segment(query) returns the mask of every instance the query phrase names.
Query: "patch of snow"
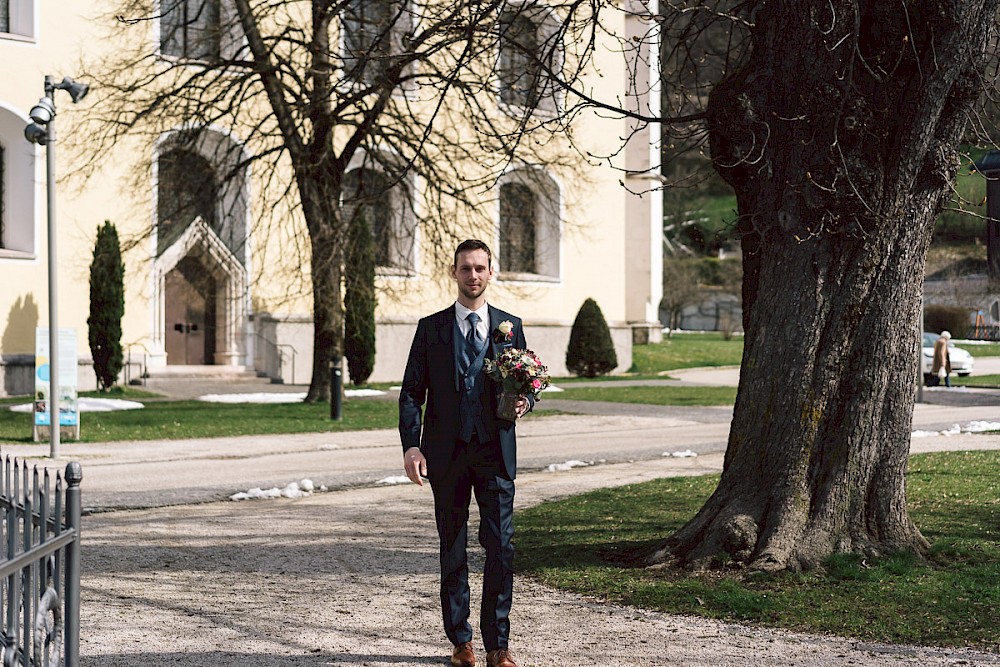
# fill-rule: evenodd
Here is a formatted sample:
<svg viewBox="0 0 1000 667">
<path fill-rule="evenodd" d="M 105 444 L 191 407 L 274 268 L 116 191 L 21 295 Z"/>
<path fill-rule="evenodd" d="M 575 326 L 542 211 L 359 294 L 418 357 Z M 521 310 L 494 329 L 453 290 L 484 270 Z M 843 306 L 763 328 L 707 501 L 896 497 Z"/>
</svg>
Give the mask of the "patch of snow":
<svg viewBox="0 0 1000 667">
<path fill-rule="evenodd" d="M 368 397 L 385 395 L 387 392 L 381 390 L 367 389 L 348 389 L 344 391 L 346 397 Z"/>
<path fill-rule="evenodd" d="M 230 496 L 230 500 L 237 501 L 263 499 L 270 499 L 282 497 L 294 499 L 310 496 L 315 489 L 313 482 L 308 479 L 304 479 L 297 483 L 293 481 L 281 489 L 274 487 L 270 489 L 262 489 L 258 487 L 252 488 L 245 492 L 240 492 Z M 325 491 L 326 487 L 321 485 L 320 490 Z"/>
<path fill-rule="evenodd" d="M 294 393 L 257 392 L 259 393 L 211 394 L 200 396 L 198 400 L 208 402 L 233 404 L 240 403 L 271 404 L 294 403 L 303 401 L 306 396 L 306 392 Z M 348 389 L 344 392 L 346 397 L 367 397 L 384 395 L 386 392 L 380 390 L 366 389 Z"/>
<path fill-rule="evenodd" d="M 214 394 L 202 395 L 197 400 L 207 402 L 233 404 L 242 403 L 250 403 L 273 404 L 302 402 L 306 396 L 306 392 L 296 393 L 261 393 Z"/>
<path fill-rule="evenodd" d="M 280 497 L 280 490 L 275 487 L 275 488 L 264 490 L 258 487 L 254 487 L 245 492 L 240 492 L 230 496 L 230 500 L 237 501 L 252 499 L 267 499 Z"/>
<path fill-rule="evenodd" d="M 664 452 L 661 456 L 668 457 L 674 457 L 681 458 L 692 457 L 696 457 L 699 455 L 688 448 L 687 450 L 671 452 Z"/>
<path fill-rule="evenodd" d="M 112 411 L 141 409 L 145 408 L 144 404 L 138 402 L 120 399 L 82 397 L 78 399 L 77 405 L 80 412 L 108 412 Z M 13 405 L 9 408 L 12 412 L 24 413 L 29 413 L 33 411 L 34 407 L 33 403 Z"/>
<path fill-rule="evenodd" d="M 548 472 L 566 471 L 576 467 L 586 467 L 594 464 L 591 462 L 587 462 L 576 460 L 570 460 L 563 463 L 557 463 L 551 464 L 544 469 Z"/>
<path fill-rule="evenodd" d="M 938 436 L 951 436 L 966 433 L 979 433 L 1000 430 L 1000 422 L 973 421 L 964 426 L 955 423 L 951 428 L 938 431 L 913 431 L 910 438 L 916 438 Z"/>
<path fill-rule="evenodd" d="M 391 476 L 376 481 L 375 484 L 384 485 L 399 485 L 411 483 L 410 482 L 409 478 L 405 476 Z"/>
<path fill-rule="evenodd" d="M 975 433 L 1000 430 L 1000 422 L 972 421 L 964 427 L 963 432 L 971 433 Z"/>
</svg>

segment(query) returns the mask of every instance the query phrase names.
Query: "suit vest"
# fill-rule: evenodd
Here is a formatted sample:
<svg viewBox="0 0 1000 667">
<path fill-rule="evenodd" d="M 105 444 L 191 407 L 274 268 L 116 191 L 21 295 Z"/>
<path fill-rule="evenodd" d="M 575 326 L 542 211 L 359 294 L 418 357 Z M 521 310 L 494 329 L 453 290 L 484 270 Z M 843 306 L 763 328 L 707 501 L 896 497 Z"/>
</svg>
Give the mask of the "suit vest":
<svg viewBox="0 0 1000 667">
<path fill-rule="evenodd" d="M 461 394 L 460 407 L 460 424 L 459 439 L 469 443 L 476 434 L 481 442 L 491 441 L 495 430 L 487 389 L 489 383 L 483 370 L 484 363 L 490 342 L 485 342 L 480 353 L 476 355 L 474 350 L 468 343 L 456 321 L 454 325 L 454 344 L 461 347 L 457 356 L 460 360 L 466 354 L 472 358 L 470 365 L 463 373 L 459 366 L 459 382 Z"/>
</svg>

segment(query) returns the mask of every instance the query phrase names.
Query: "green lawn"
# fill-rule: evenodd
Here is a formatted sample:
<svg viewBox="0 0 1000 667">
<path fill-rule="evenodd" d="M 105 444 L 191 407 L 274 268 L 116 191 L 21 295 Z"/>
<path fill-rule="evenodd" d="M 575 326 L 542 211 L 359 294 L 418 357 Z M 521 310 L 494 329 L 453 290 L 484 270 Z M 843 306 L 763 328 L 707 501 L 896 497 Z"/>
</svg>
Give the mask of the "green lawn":
<svg viewBox="0 0 1000 667">
<path fill-rule="evenodd" d="M 359 430 L 379 428 L 394 428 L 398 422 L 398 406 L 396 401 L 365 397 L 345 400 L 343 404 L 343 419 L 339 422 L 330 421 L 330 407 L 328 403 L 312 404 L 299 403 L 281 404 L 225 404 L 196 401 L 171 401 L 149 400 L 144 409 L 99 413 L 84 412 L 81 417 L 81 442 L 168 439 Z M 0 442 L 31 442 L 31 415 L 0 409 Z M 9 402 L 25 402 L 23 398 Z"/>
<path fill-rule="evenodd" d="M 743 336 L 735 336 L 730 340 L 725 340 L 721 333 L 691 333 L 675 334 L 669 338 L 664 338 L 661 344 L 637 345 L 633 347 L 633 362 L 632 375 L 652 376 L 672 370 L 697 367 L 730 366 L 739 366 L 742 360 L 743 344 Z M 1000 343 L 987 343 L 985 344 L 958 344 L 957 346 L 968 351 L 975 357 L 1000 356 Z"/>
<path fill-rule="evenodd" d="M 641 568 L 643 555 L 692 517 L 717 484 L 718 476 L 663 479 L 643 484 L 598 491 L 530 508 L 518 513 L 518 569 L 551 585 L 616 602 L 664 611 L 812 632 L 839 634 L 864 640 L 997 649 L 996 627 L 1000 627 L 1000 475 L 1000 451 L 924 454 L 912 458 L 908 478 L 909 502 L 913 518 L 933 546 L 925 561 L 905 554 L 875 560 L 841 556 L 829 560 L 826 573 L 768 575 L 730 570 L 696 574 L 685 571 Z"/>
<path fill-rule="evenodd" d="M 633 372 L 640 375 L 648 375 L 652 376 L 672 370 L 697 367 L 734 366 L 740 365 L 743 351 L 743 336 L 735 336 L 730 340 L 725 340 L 720 333 L 695 334 L 676 334 L 658 344 L 633 346 Z"/>
<path fill-rule="evenodd" d="M 966 344 L 957 343 L 956 347 L 966 350 L 974 357 L 987 357 L 1000 356 L 1000 343 Z"/>
<path fill-rule="evenodd" d="M 967 377 L 952 377 L 952 385 L 963 386 L 995 388 L 1000 387 L 1000 375 L 974 375 Z"/>
<path fill-rule="evenodd" d="M 734 405 L 736 396 L 736 387 L 700 387 L 652 386 L 601 387 L 581 387 L 575 388 L 571 385 L 560 393 L 546 394 L 552 398 L 567 400 L 600 401 L 623 403 L 633 403 L 672 406 L 701 406 Z"/>
</svg>

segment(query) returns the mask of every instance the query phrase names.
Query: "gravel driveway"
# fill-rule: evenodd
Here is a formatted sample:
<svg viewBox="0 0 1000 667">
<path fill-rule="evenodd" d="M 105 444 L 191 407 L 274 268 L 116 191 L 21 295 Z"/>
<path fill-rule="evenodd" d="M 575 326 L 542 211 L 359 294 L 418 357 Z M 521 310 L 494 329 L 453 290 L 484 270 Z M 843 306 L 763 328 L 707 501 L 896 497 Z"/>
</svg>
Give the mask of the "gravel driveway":
<svg viewBox="0 0 1000 667">
<path fill-rule="evenodd" d="M 337 665 L 388 667 L 447 665 L 450 648 L 441 630 L 437 597 L 436 543 L 430 489 L 410 485 L 350 488 L 294 500 L 222 502 L 95 514 L 84 519 L 81 663 L 87 667 L 140 666 L 271 667 Z M 999 665 L 1000 654 L 861 643 L 850 639 L 807 635 L 636 610 L 592 601 L 517 577 L 512 622 L 512 646 L 521 666 L 581 665 L 586 667 L 767 665 L 782 666 Z M 709 473 L 721 469 L 721 452 L 699 456 L 602 465 L 555 473 L 533 472 L 519 476 L 517 504 L 523 506 L 595 488 L 635 482 L 662 476 Z M 977 436 L 977 446 L 1000 447 L 1000 436 Z M 470 548 L 475 568 L 482 563 L 478 545 Z M 478 605 L 479 580 L 473 575 L 473 604 Z M 936 438 L 923 438 L 926 448 L 940 448 Z M 961 446 L 959 440 L 942 438 L 952 448 Z"/>
</svg>

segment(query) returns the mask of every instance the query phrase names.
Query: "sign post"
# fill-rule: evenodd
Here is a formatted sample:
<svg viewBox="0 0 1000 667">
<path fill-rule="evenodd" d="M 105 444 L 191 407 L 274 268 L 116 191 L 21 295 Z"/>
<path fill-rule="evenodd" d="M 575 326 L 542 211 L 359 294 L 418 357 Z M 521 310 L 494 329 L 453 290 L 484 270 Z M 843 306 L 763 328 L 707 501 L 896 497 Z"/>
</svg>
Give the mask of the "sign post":
<svg viewBox="0 0 1000 667">
<path fill-rule="evenodd" d="M 80 419 L 78 401 L 77 368 L 78 368 L 76 331 L 71 328 L 58 329 L 56 358 L 51 355 L 49 329 L 45 327 L 37 327 L 36 333 L 35 394 L 34 398 L 33 441 L 40 442 L 44 436 L 50 436 L 53 425 L 61 432 L 65 429 L 70 437 L 79 439 L 80 429 Z M 49 453 L 51 458 L 59 458 L 58 449 Z M 51 372 L 54 365 L 59 376 L 52 379 Z M 56 396 L 51 396 L 52 388 L 56 388 Z M 57 417 L 53 419 L 53 408 Z"/>
</svg>

